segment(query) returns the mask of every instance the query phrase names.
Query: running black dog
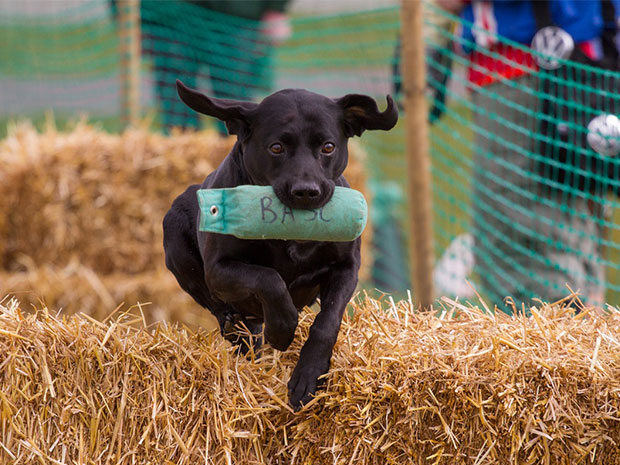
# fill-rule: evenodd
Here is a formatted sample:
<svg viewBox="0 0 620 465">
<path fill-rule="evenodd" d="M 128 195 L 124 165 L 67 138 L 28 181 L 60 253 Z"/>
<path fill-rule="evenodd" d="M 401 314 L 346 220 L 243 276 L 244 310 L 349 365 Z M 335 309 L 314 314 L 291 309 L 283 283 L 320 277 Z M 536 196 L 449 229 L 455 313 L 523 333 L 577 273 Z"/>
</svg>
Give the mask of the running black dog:
<svg viewBox="0 0 620 465">
<path fill-rule="evenodd" d="M 237 135 L 237 142 L 222 164 L 200 185 L 192 185 L 175 200 L 163 223 L 166 264 L 186 292 L 216 316 L 223 335 L 245 351 L 260 338 L 242 338 L 234 328 L 241 324 L 258 336 L 264 323 L 264 338 L 276 349 L 284 351 L 293 340 L 300 310 L 320 297 L 321 309 L 314 321 L 288 385 L 290 403 L 296 409 L 308 402 L 317 389 L 318 378 L 327 372 L 345 308 L 357 285 L 360 262 L 360 240 L 342 243 L 336 242 L 265 240 L 241 240 L 233 236 L 202 232 L 197 229 L 199 210 L 196 193 L 198 189 L 235 187 L 241 185 L 270 185 L 284 205 L 291 208 L 320 209 L 330 200 L 336 186 L 349 186 L 342 174 L 348 162 L 347 139 L 373 129 L 389 130 L 397 123 L 398 111 L 389 95 L 386 111 L 380 112 L 374 99 L 364 95 L 350 94 L 336 100 L 304 90 L 282 90 L 264 99 L 260 104 L 208 97 L 177 82 L 177 89 L 182 100 L 195 111 L 218 118 L 226 123 L 229 133 Z"/>
</svg>

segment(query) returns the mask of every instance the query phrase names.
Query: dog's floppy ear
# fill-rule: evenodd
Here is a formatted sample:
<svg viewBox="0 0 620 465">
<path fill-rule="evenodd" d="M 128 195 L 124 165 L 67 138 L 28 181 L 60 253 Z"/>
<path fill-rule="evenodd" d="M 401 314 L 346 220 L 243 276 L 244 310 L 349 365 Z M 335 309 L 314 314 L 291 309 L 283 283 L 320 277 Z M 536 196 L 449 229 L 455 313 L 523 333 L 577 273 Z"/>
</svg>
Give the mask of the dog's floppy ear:
<svg viewBox="0 0 620 465">
<path fill-rule="evenodd" d="M 196 90 L 186 87 L 180 80 L 176 80 L 177 91 L 182 101 L 189 107 L 198 112 L 206 115 L 215 117 L 225 122 L 229 133 L 232 134 L 240 135 L 248 129 L 251 112 L 259 105 L 253 102 L 247 102 L 228 99 L 210 98 Z"/>
<path fill-rule="evenodd" d="M 348 138 L 354 135 L 360 136 L 364 130 L 388 130 L 394 127 L 398 119 L 398 110 L 393 100 L 390 95 L 386 95 L 387 103 L 387 108 L 382 112 L 379 111 L 376 101 L 372 98 L 368 96 L 359 94 L 349 94 L 335 100 L 343 108 L 345 132 Z"/>
</svg>

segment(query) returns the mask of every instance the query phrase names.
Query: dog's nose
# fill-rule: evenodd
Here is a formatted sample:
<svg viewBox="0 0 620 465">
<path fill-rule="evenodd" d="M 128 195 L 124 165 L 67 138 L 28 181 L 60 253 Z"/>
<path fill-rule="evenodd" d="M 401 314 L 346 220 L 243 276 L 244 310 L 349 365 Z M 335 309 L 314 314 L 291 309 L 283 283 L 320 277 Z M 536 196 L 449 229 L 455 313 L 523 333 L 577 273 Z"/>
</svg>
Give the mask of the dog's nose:
<svg viewBox="0 0 620 465">
<path fill-rule="evenodd" d="M 321 191 L 318 185 L 314 183 L 301 183 L 294 185 L 291 189 L 291 194 L 293 198 L 299 201 L 304 201 L 304 202 L 316 200 L 320 195 Z"/>
</svg>

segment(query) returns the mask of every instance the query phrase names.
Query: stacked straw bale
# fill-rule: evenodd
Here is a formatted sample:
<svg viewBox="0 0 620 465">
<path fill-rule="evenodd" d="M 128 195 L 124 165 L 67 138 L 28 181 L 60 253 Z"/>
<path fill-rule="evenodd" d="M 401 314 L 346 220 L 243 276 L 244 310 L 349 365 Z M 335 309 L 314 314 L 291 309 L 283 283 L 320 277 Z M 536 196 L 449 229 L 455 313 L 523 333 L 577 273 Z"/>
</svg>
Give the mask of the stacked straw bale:
<svg viewBox="0 0 620 465">
<path fill-rule="evenodd" d="M 0 177 L 0 213 L 4 220 L 2 237 L 6 238 L 0 246 L 0 268 L 12 271 L 21 269 L 24 255 L 37 266 L 44 265 L 64 266 L 77 256 L 81 264 L 101 273 L 117 272 L 134 273 L 146 271 L 161 262 L 161 222 L 173 199 L 192 183 L 200 182 L 214 167 L 213 160 L 230 151 L 233 140 L 219 138 L 214 132 L 178 134 L 170 138 L 138 129 L 129 130 L 121 135 L 109 134 L 85 124 L 80 124 L 71 132 L 61 133 L 51 129 L 40 134 L 29 124 L 17 126 L 0 145 L 0 162 L 3 167 Z"/>
<path fill-rule="evenodd" d="M 102 318 L 124 302 L 126 306 L 151 302 L 145 309 L 150 319 L 167 317 L 190 324 L 211 324 L 210 316 L 181 291 L 173 276 L 164 269 L 161 220 L 175 197 L 190 184 L 201 182 L 228 153 L 234 143 L 234 138 L 221 139 L 214 131 L 176 133 L 170 136 L 152 133 L 145 129 L 130 129 L 120 135 L 110 134 L 82 122 L 69 132 L 59 132 L 51 124 L 40 134 L 28 122 L 11 127 L 6 139 L 0 141 L 0 287 L 0 299 L 8 293 L 19 295 L 26 307 L 42 300 L 49 306 L 71 312 L 81 311 Z M 352 156 L 347 174 L 355 188 L 365 192 L 365 181 L 359 155 L 361 151 L 352 145 Z M 369 241 L 365 238 L 364 266 L 369 264 Z"/>
<path fill-rule="evenodd" d="M 620 313 L 598 314 L 586 311 L 574 318 L 560 306 L 533 308 L 531 318 L 491 314 L 446 300 L 446 310 L 439 315 L 414 313 L 407 302 L 385 307 L 367 298 L 355 304 L 353 316 L 345 317 L 324 390 L 300 412 L 294 413 L 287 404 L 286 385 L 314 315 L 309 311 L 303 314 L 293 346 L 284 354 L 266 348 L 256 361 L 237 356 L 216 332 L 193 332 L 173 326 L 137 327 L 134 320 L 122 318 L 102 323 L 80 315 L 61 320 L 44 309 L 35 314 L 22 313 L 16 300 L 0 306 L 0 463 L 231 464 L 563 464 L 620 464 Z"/>
</svg>

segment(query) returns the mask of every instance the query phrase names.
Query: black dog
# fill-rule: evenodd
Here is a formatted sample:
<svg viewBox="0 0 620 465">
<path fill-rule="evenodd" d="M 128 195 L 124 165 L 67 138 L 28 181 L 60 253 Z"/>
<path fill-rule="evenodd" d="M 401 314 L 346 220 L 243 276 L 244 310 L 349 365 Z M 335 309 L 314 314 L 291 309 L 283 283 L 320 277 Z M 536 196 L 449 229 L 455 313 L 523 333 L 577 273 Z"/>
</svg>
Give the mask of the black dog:
<svg viewBox="0 0 620 465">
<path fill-rule="evenodd" d="M 200 185 L 192 185 L 175 200 L 163 223 L 166 264 L 184 290 L 217 317 L 223 336 L 247 350 L 248 340 L 235 335 L 235 326 L 241 323 L 254 334 L 259 334 L 264 323 L 264 338 L 276 349 L 284 351 L 293 340 L 300 310 L 320 297 L 321 309 L 315 319 L 288 386 L 290 403 L 295 409 L 308 402 L 317 389 L 318 378 L 327 372 L 345 308 L 356 288 L 360 263 L 360 240 L 340 243 L 333 242 L 266 240 L 241 240 L 233 236 L 202 232 L 197 229 L 199 210 L 196 193 L 198 189 L 235 187 L 241 185 L 270 185 L 283 204 L 291 208 L 319 209 L 329 201 L 336 186 L 349 186 L 342 174 L 348 162 L 347 140 L 367 129 L 389 130 L 397 123 L 398 111 L 389 95 L 387 110 L 380 112 L 375 101 L 368 96 L 352 94 L 333 99 L 303 90 L 282 90 L 264 99 L 260 104 L 208 97 L 177 82 L 177 89 L 182 100 L 195 111 L 219 118 L 238 139 L 231 152 L 217 169 Z"/>
</svg>

